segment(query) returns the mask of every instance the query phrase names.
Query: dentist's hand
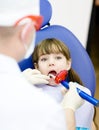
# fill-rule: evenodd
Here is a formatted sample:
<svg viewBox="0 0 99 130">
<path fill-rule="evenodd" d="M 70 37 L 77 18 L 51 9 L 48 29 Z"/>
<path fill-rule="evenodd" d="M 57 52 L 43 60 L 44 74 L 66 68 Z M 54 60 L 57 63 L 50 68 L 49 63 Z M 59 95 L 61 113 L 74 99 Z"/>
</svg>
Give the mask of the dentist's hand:
<svg viewBox="0 0 99 130">
<path fill-rule="evenodd" d="M 79 95 L 77 91 L 77 87 L 78 88 L 87 93 L 88 94 L 90 94 L 90 92 L 88 88 L 84 87 L 81 85 L 75 82 L 70 82 L 69 85 L 69 90 L 67 90 L 67 93 L 66 91 L 63 99 L 61 103 L 61 104 L 64 109 L 69 108 L 70 108 L 75 111 L 77 109 L 81 106 L 82 106 L 84 102 L 84 98 L 83 100 Z"/>
<path fill-rule="evenodd" d="M 22 73 L 25 78 L 32 84 L 36 85 L 37 84 L 48 84 L 49 83 L 48 79 L 49 81 L 49 76 L 43 75 L 42 76 L 41 72 L 36 69 L 29 69 L 31 68 L 24 70 Z"/>
</svg>

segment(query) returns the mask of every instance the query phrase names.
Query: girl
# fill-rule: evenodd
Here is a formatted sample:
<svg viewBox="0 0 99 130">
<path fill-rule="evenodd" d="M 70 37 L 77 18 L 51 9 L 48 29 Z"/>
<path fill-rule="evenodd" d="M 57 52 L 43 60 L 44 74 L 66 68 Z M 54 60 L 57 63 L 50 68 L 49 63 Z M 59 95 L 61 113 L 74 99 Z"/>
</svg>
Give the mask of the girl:
<svg viewBox="0 0 99 130">
<path fill-rule="evenodd" d="M 40 77 L 40 80 L 42 80 L 42 82 L 38 83 L 39 84 L 35 83 L 37 87 L 42 89 L 44 92 L 48 94 L 54 99 L 58 102 L 60 103 L 62 101 L 63 97 L 61 90 L 64 87 L 60 84 L 56 84 L 54 76 L 55 77 L 57 74 L 58 73 L 63 70 L 67 70 L 68 72 L 68 76 L 66 80 L 69 82 L 71 82 L 70 81 L 79 83 L 80 85 L 84 85 L 83 84 L 76 72 L 71 68 L 72 61 L 71 57 L 70 52 L 66 45 L 62 42 L 61 41 L 54 38 L 49 38 L 51 39 L 46 39 L 42 41 L 36 46 L 32 55 L 33 59 L 33 61 L 35 69 L 34 71 L 38 73 L 36 70 L 39 70 L 41 74 L 43 74 L 44 75 Z M 91 104 L 86 101 L 85 101 L 84 105 L 83 105 L 75 112 L 76 122 L 76 126 L 79 127 L 84 127 L 90 129 L 91 129 L 91 125 L 93 121 L 94 112 L 94 108 Z M 30 73 L 32 73 L 30 69 L 28 72 L 30 74 L 31 78 L 29 78 L 29 80 L 31 83 L 33 79 Z M 91 94 L 89 90 L 88 89 L 88 94 Z M 45 86 L 44 84 L 45 82 Z M 65 90 L 66 92 L 66 89 Z"/>
</svg>

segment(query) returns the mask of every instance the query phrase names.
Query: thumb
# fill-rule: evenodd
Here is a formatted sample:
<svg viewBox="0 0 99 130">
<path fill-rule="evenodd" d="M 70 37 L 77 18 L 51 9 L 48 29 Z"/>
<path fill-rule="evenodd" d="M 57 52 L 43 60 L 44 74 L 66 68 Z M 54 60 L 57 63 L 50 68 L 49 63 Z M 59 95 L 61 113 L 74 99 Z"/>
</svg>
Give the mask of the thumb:
<svg viewBox="0 0 99 130">
<path fill-rule="evenodd" d="M 64 87 L 62 87 L 61 90 L 62 95 L 64 96 L 68 90 Z"/>
</svg>

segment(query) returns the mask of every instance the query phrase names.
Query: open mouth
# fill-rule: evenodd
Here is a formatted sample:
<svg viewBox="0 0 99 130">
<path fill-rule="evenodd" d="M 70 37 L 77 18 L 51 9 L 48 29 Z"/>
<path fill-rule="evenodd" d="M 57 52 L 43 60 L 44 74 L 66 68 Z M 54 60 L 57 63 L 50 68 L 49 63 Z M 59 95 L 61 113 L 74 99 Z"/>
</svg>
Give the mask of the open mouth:
<svg viewBox="0 0 99 130">
<path fill-rule="evenodd" d="M 54 71 L 50 71 L 48 74 L 49 77 L 51 78 L 55 78 L 57 74 L 57 72 L 53 70 Z"/>
</svg>

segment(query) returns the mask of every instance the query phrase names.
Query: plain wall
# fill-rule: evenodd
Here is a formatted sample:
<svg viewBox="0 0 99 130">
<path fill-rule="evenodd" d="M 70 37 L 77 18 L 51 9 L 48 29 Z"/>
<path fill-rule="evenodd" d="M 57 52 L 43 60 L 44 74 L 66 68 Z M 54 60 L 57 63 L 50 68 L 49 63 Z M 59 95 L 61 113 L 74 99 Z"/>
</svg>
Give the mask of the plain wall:
<svg viewBox="0 0 99 130">
<path fill-rule="evenodd" d="M 73 32 L 80 41 L 85 48 L 86 48 L 87 44 L 88 35 L 90 22 L 92 9 L 93 4 L 93 0 L 49 0 L 50 4 L 51 2 L 53 12 L 52 13 L 52 17 L 50 23 L 53 24 L 57 24 L 62 25 L 69 29 L 69 30 Z"/>
</svg>

